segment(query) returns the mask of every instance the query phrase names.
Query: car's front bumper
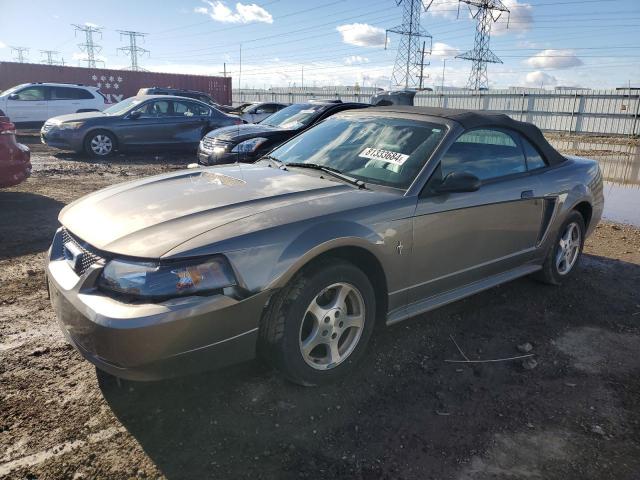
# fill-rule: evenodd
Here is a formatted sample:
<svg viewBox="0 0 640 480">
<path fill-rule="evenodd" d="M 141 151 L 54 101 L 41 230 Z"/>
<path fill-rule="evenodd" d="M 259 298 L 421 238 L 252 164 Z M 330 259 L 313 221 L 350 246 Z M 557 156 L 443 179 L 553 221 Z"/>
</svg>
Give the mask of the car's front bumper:
<svg viewBox="0 0 640 480">
<path fill-rule="evenodd" d="M 78 151 L 82 151 L 83 147 L 83 137 L 84 133 L 78 129 L 59 129 L 55 127 L 47 128 L 46 124 L 41 130 L 40 138 L 42 143 L 55 148 Z"/>
<path fill-rule="evenodd" d="M 238 162 L 247 163 L 251 163 L 258 159 L 256 155 L 244 153 L 238 153 L 227 151 L 216 152 L 211 150 L 206 150 L 199 146 L 197 155 L 199 164 L 208 166 L 226 164 L 230 164 Z"/>
<path fill-rule="evenodd" d="M 192 372 L 216 368 L 255 358 L 259 322 L 270 292 L 264 291 L 242 300 L 220 295 L 186 297 L 157 303 L 126 303 L 106 295 L 95 287 L 102 269 L 102 265 L 96 264 L 79 276 L 65 259 L 55 253 L 62 239 L 58 231 L 48 256 L 46 270 L 51 301 L 60 327 L 68 341 L 88 360 L 101 369 L 116 376 L 133 380 L 152 380 L 177 376 Z"/>
</svg>

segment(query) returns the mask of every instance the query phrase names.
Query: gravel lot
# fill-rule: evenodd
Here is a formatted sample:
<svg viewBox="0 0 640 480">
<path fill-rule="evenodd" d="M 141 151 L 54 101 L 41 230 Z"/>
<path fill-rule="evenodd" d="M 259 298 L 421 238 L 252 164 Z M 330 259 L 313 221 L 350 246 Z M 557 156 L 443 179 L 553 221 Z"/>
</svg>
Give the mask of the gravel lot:
<svg viewBox="0 0 640 480">
<path fill-rule="evenodd" d="M 107 163 L 94 163 L 80 156 L 54 152 L 38 144 L 35 136 L 20 139 L 32 147 L 34 174 L 24 185 L 0 191 L 0 477 L 38 479 L 79 478 L 248 478 L 552 479 L 640 479 L 640 231 L 630 226 L 602 223 L 587 242 L 583 262 L 572 282 L 557 289 L 524 278 L 376 333 L 361 369 L 345 383 L 321 389 L 306 389 L 291 384 L 257 361 L 217 372 L 157 383 L 115 382 L 100 375 L 66 343 L 57 328 L 44 283 L 43 254 L 57 226 L 57 213 L 63 205 L 91 191 L 117 182 L 179 168 L 194 160 L 193 154 L 119 156 Z M 446 359 L 462 359 L 452 338 L 471 359 L 493 359 L 522 355 L 517 347 L 530 342 L 537 366 L 516 361 L 472 364 L 446 363 Z"/>
</svg>

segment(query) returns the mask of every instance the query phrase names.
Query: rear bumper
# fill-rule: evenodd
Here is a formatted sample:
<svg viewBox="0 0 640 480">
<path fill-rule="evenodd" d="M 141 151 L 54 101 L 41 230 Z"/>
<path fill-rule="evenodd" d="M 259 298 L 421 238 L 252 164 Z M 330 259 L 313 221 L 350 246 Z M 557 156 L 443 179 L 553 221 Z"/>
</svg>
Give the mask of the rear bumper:
<svg viewBox="0 0 640 480">
<path fill-rule="evenodd" d="M 178 376 L 198 371 L 217 368 L 255 358 L 259 322 L 270 292 L 264 291 L 239 301 L 221 294 L 203 297 L 188 297 L 152 304 L 134 304 L 124 303 L 102 293 L 94 287 L 103 267 L 99 265 L 92 266 L 79 277 L 66 261 L 51 253 L 57 246 L 55 237 L 46 267 L 51 300 L 60 327 L 67 340 L 89 361 L 104 371 L 119 377 L 134 380 L 154 380 Z"/>
<path fill-rule="evenodd" d="M 24 145 L 15 143 L 14 145 L 0 145 L 0 188 L 11 187 L 19 184 L 26 180 L 31 175 L 32 167 L 30 160 L 30 150 Z"/>
</svg>

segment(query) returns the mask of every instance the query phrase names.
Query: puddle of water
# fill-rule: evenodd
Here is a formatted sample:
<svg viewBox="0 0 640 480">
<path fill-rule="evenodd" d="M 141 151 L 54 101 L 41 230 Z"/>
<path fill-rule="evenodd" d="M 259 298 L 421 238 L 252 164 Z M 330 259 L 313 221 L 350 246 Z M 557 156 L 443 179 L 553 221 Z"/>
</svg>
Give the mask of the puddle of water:
<svg viewBox="0 0 640 480">
<path fill-rule="evenodd" d="M 640 226 L 640 145 L 637 140 L 630 140 L 621 139 L 609 142 L 596 139 L 585 138 L 573 140 L 549 140 L 562 153 L 582 156 L 595 159 L 599 162 L 605 182 L 604 186 L 605 206 L 603 217 L 609 220 Z"/>
</svg>

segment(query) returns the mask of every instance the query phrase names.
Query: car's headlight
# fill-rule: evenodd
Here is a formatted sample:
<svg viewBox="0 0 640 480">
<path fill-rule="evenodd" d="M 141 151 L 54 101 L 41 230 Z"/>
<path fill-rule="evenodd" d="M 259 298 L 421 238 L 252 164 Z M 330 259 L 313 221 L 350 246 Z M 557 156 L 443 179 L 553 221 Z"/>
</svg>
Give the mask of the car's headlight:
<svg viewBox="0 0 640 480">
<path fill-rule="evenodd" d="M 104 268 L 98 282 L 101 289 L 141 298 L 168 298 L 192 295 L 213 293 L 237 284 L 233 271 L 225 257 L 218 256 L 176 262 L 158 263 L 153 262 L 145 263 L 116 260 L 109 261 Z"/>
<path fill-rule="evenodd" d="M 237 145 L 230 151 L 236 153 L 250 153 L 255 151 L 264 143 L 269 139 L 258 136 L 257 138 L 250 139 L 242 142 Z"/>
<path fill-rule="evenodd" d="M 83 124 L 83 122 L 62 122 L 64 123 L 59 123 L 56 127 L 61 130 L 65 130 L 74 129 L 80 128 Z"/>
</svg>

